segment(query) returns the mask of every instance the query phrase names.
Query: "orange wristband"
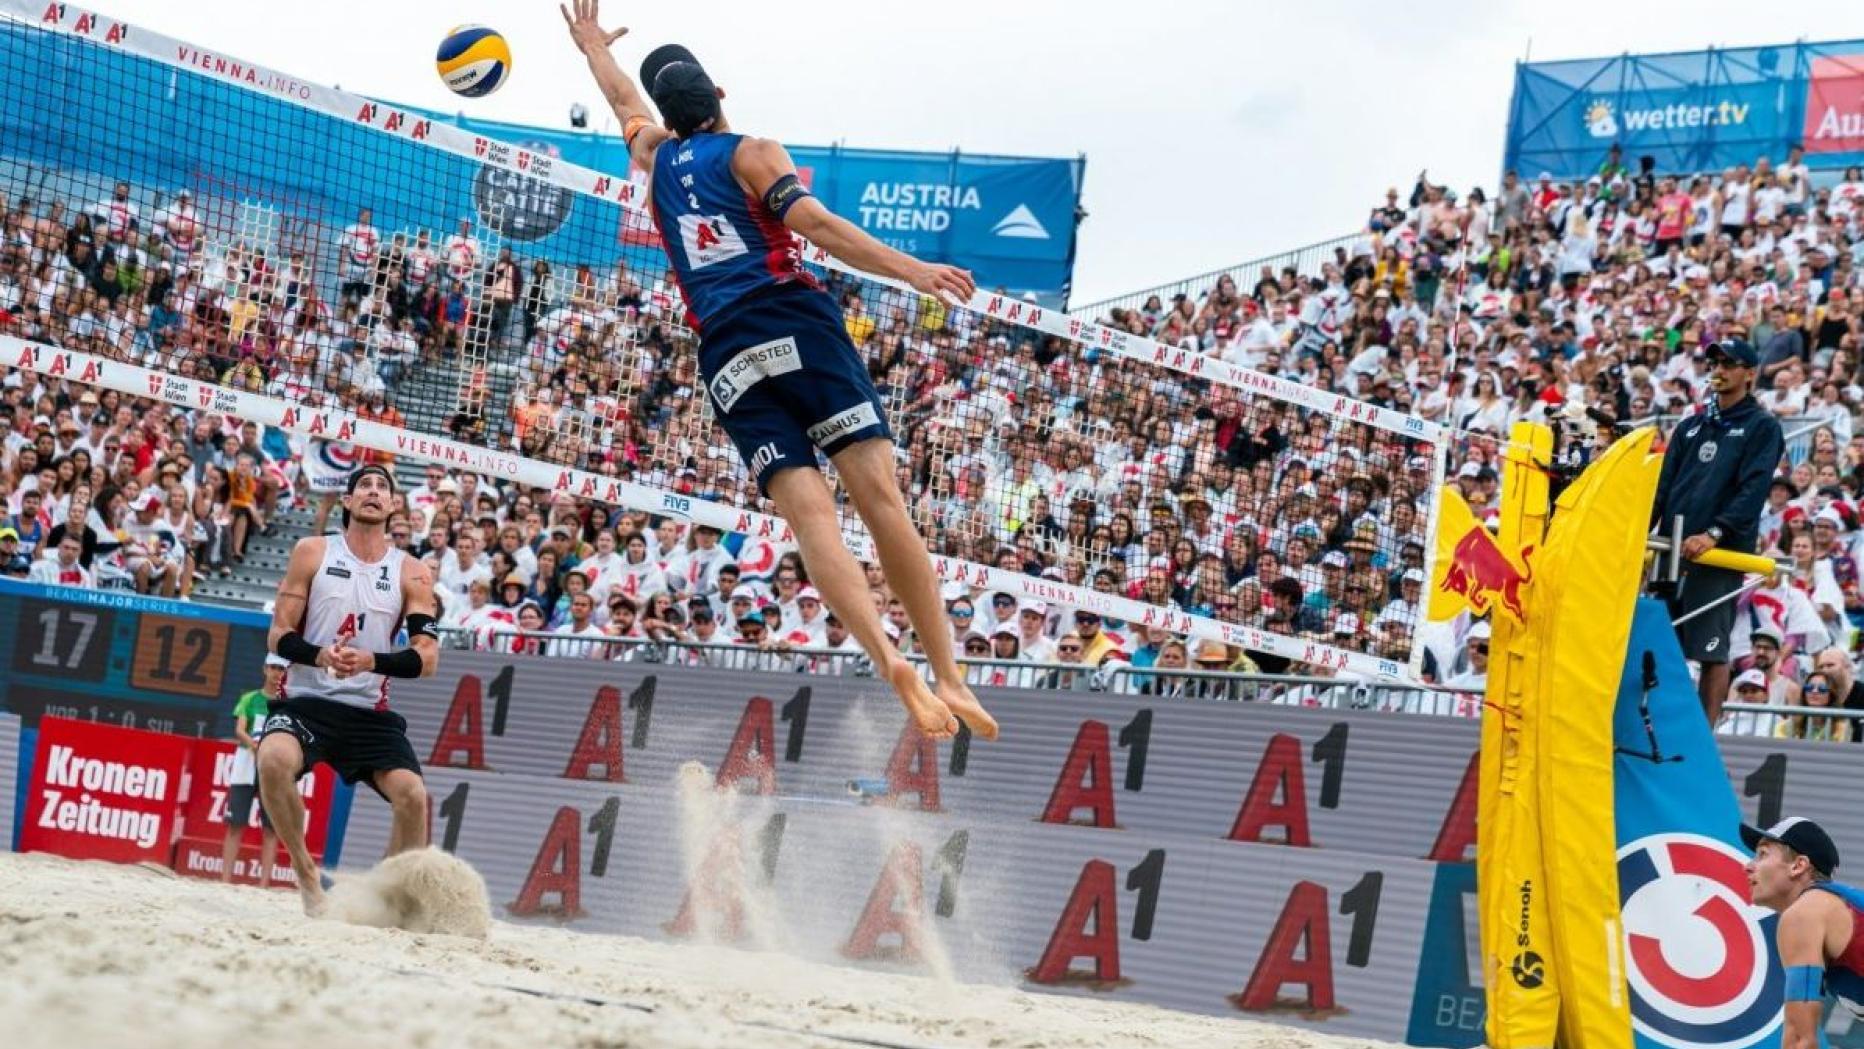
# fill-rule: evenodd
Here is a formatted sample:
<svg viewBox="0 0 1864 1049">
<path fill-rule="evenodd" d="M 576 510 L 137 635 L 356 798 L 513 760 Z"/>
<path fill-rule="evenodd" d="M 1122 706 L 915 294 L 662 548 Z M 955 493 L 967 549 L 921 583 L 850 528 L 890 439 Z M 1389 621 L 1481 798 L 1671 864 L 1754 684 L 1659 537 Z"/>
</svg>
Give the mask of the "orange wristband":
<svg viewBox="0 0 1864 1049">
<path fill-rule="evenodd" d="M 623 137 L 625 142 L 631 147 L 634 139 L 641 130 L 653 123 L 649 118 L 639 115 L 630 117 L 624 124 Z"/>
</svg>

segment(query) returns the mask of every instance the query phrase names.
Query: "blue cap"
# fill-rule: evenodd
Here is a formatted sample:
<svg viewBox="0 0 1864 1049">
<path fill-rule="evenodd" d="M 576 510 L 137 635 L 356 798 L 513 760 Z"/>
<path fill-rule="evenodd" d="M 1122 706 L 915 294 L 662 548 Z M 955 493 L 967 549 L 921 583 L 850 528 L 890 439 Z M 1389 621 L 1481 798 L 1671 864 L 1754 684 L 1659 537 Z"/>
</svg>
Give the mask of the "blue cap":
<svg viewBox="0 0 1864 1049">
<path fill-rule="evenodd" d="M 1755 368 L 1758 364 L 1758 354 L 1751 344 L 1739 338 L 1730 338 L 1711 345 L 1707 352 L 1711 358 L 1721 356 L 1745 368 Z"/>
</svg>

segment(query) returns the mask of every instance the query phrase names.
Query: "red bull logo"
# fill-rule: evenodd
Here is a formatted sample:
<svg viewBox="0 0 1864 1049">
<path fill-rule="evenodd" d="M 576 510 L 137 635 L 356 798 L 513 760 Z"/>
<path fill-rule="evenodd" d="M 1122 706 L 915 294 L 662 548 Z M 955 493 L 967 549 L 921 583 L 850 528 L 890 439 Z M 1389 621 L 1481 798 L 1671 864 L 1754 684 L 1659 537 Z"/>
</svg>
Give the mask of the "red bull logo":
<svg viewBox="0 0 1864 1049">
<path fill-rule="evenodd" d="M 1506 554 L 1486 528 L 1476 524 L 1456 543 L 1437 587 L 1444 592 L 1459 595 L 1477 615 L 1485 615 L 1497 603 L 1516 622 L 1525 622 L 1525 610 L 1521 590 L 1533 579 L 1530 560 L 1534 547 L 1522 550 L 1520 567 Z"/>
</svg>

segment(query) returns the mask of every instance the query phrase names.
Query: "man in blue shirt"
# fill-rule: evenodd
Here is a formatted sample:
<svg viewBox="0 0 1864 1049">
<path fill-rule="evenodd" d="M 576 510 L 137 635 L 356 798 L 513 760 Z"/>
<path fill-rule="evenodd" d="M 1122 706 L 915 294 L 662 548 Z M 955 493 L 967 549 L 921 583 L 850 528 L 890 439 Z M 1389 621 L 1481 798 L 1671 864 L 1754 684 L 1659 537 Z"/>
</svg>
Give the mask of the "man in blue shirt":
<svg viewBox="0 0 1864 1049">
<path fill-rule="evenodd" d="M 1710 724 L 1717 723 L 1729 685 L 1728 657 L 1736 603 L 1728 597 L 1742 584 L 1742 573 L 1692 563 L 1698 557 L 1714 548 L 1754 553 L 1760 516 L 1784 447 L 1780 422 L 1751 395 L 1759 355 L 1745 340 L 1727 339 L 1708 348 L 1712 396 L 1698 413 L 1686 416 L 1671 433 L 1661 470 L 1651 521 L 1658 534 L 1669 535 L 1674 518 L 1682 518 L 1684 569 L 1669 603 L 1673 619 L 1694 613 L 1676 628 L 1686 657 L 1700 664 L 1699 695 Z"/>
</svg>

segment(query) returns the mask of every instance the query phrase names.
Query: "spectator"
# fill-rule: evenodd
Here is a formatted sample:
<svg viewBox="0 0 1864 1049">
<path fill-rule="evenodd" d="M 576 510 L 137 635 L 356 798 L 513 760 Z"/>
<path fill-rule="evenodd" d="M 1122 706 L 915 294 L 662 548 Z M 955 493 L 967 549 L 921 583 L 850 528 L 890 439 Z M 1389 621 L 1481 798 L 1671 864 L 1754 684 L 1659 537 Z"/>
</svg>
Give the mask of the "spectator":
<svg viewBox="0 0 1864 1049">
<path fill-rule="evenodd" d="M 0 576 L 11 578 L 26 578 L 30 572 L 32 567 L 32 558 L 22 549 L 17 530 L 10 525 L 0 525 Z"/>
<path fill-rule="evenodd" d="M 1824 674 L 1833 686 L 1833 694 L 1837 706 L 1845 710 L 1864 711 L 1864 682 L 1860 682 L 1855 664 L 1843 649 L 1832 647 L 1819 652 L 1815 659 L 1815 669 Z M 1856 732 L 1857 722 L 1851 721 L 1853 741 L 1859 741 L 1864 735 Z"/>
<path fill-rule="evenodd" d="M 1453 675 L 1444 682 L 1445 688 L 1481 693 L 1486 689 L 1490 650 L 1491 629 L 1487 621 L 1478 621 L 1468 632 L 1465 640 L 1466 666 L 1462 671 Z"/>
<path fill-rule="evenodd" d="M 1776 714 L 1753 711 L 1731 711 L 1724 714 L 1714 729 L 1720 734 L 1741 736 L 1772 736 L 1781 721 Z M 1775 705 L 1770 703 L 1768 678 L 1764 671 L 1751 668 L 1734 677 L 1731 688 L 1737 703 L 1757 705 Z"/>
<path fill-rule="evenodd" d="M 595 607 L 593 599 L 586 593 L 579 593 L 570 601 L 568 615 L 564 623 L 550 632 L 557 636 L 548 641 L 546 654 L 555 658 L 609 659 L 609 646 L 595 640 L 609 635 L 591 621 Z"/>
<path fill-rule="evenodd" d="M 94 585 L 93 575 L 80 562 L 81 544 L 76 535 L 68 534 L 61 539 L 52 557 L 41 558 L 33 562 L 27 577 L 30 582 L 46 585 L 91 589 Z"/>
<path fill-rule="evenodd" d="M 1843 742 L 1852 740 L 1853 726 L 1849 719 L 1838 717 L 1821 717 L 1809 713 L 1790 715 L 1779 719 L 1774 731 L 1775 737 Z M 1824 673 L 1815 670 L 1808 678 L 1804 686 L 1801 708 L 1808 711 L 1829 710 L 1834 708 L 1834 682 Z"/>
</svg>

